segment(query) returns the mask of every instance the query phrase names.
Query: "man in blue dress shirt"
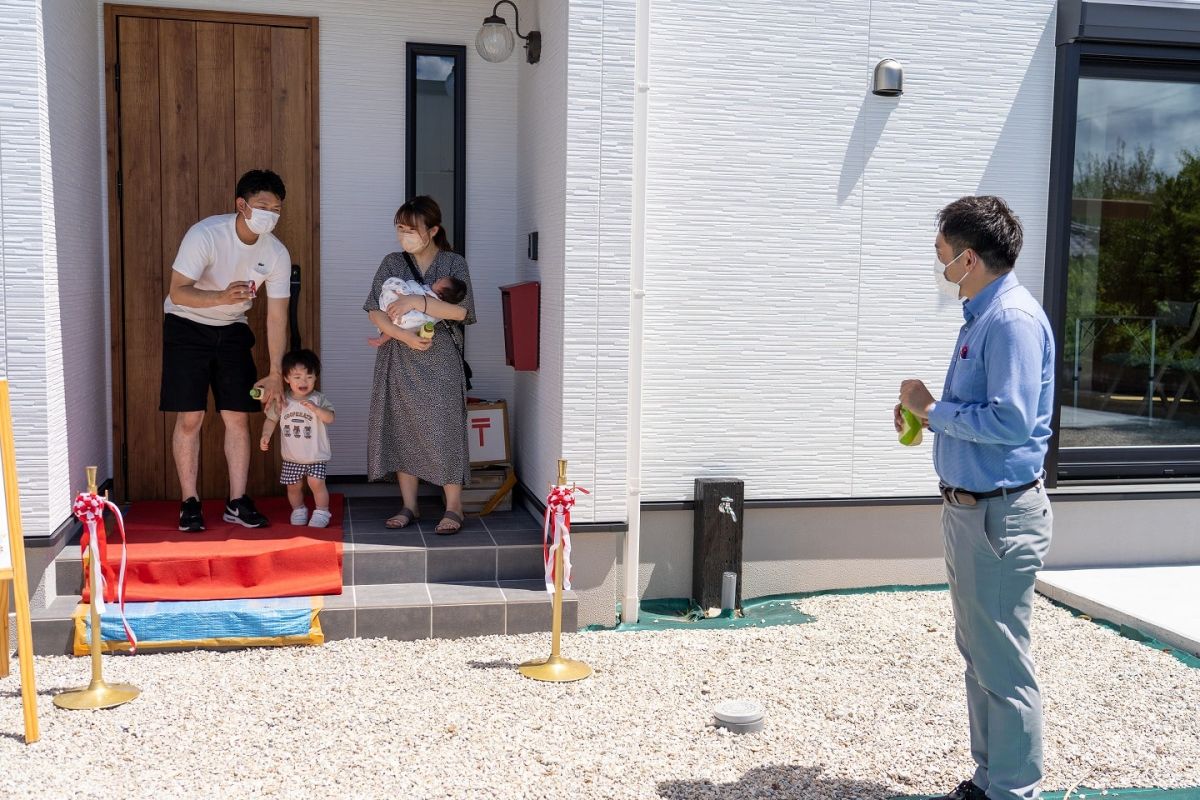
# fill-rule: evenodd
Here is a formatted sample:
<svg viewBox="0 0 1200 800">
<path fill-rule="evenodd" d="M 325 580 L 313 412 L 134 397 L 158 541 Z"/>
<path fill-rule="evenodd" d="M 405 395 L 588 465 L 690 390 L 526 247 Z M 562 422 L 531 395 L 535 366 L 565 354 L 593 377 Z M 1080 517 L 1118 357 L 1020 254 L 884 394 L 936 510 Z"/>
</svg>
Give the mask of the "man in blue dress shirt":
<svg viewBox="0 0 1200 800">
<path fill-rule="evenodd" d="M 940 480 L 946 564 L 956 628 L 956 643 L 966 663 L 965 676 L 972 756 L 977 765 L 974 776 L 944 797 L 948 800 L 1031 800 L 1038 797 L 1042 773 L 1042 706 L 1030 650 L 1029 628 L 1035 579 L 1049 547 L 1053 515 L 1042 483 L 1044 459 L 1050 437 L 1055 363 L 1054 339 L 1044 311 L 1012 271 L 1022 243 L 1022 225 L 1000 197 L 981 196 L 962 198 L 943 208 L 938 216 L 935 275 L 941 289 L 962 300 L 964 317 L 939 400 L 917 379 L 903 380 L 894 416 L 899 431 L 901 405 L 916 414 L 935 435 L 934 466 Z"/>
</svg>

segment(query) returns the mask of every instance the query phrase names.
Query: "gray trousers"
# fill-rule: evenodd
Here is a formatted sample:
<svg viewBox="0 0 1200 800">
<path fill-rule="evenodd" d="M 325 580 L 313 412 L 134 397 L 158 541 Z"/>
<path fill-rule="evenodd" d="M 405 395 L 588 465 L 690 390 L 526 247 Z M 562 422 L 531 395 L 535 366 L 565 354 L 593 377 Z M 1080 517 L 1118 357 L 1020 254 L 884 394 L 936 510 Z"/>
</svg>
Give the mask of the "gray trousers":
<svg viewBox="0 0 1200 800">
<path fill-rule="evenodd" d="M 1042 774 L 1042 706 L 1031 655 L 1029 626 L 1036 574 L 1041 567 L 1050 544 L 1053 514 L 1043 486 L 1039 486 L 1014 494 L 978 500 L 975 506 L 945 501 L 942 512 L 947 572 L 956 628 L 956 643 L 966 663 L 965 677 L 972 756 L 978 766 L 972 780 L 992 800 L 1032 800 L 1038 797 Z"/>
</svg>

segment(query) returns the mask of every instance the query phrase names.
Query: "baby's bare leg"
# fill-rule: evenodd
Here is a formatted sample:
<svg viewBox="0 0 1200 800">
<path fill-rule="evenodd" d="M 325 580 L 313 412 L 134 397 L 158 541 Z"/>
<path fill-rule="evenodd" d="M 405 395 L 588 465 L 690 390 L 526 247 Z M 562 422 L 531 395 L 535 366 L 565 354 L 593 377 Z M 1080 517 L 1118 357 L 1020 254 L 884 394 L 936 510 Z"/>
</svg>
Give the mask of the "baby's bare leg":
<svg viewBox="0 0 1200 800">
<path fill-rule="evenodd" d="M 303 482 L 298 481 L 286 486 L 287 496 L 292 509 L 296 509 L 305 505 L 304 499 Z"/>
<path fill-rule="evenodd" d="M 329 510 L 329 494 L 325 480 L 310 475 L 307 480 L 310 489 L 313 495 L 316 509 Z"/>
</svg>

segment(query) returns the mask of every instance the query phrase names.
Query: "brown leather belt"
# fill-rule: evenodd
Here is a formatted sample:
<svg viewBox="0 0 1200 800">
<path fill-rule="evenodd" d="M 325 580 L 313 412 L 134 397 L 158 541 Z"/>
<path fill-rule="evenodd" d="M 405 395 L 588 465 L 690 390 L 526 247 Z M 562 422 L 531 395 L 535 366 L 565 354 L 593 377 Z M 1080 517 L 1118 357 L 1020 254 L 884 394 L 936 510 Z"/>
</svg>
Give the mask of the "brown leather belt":
<svg viewBox="0 0 1200 800">
<path fill-rule="evenodd" d="M 975 506 L 979 500 L 997 497 L 1007 494 L 1018 493 L 1036 487 L 1040 482 L 1040 478 L 1025 484 L 1013 487 L 1000 488 L 986 492 L 974 492 L 949 486 L 942 484 L 938 486 L 944 501 L 952 504 L 966 506 Z"/>
</svg>

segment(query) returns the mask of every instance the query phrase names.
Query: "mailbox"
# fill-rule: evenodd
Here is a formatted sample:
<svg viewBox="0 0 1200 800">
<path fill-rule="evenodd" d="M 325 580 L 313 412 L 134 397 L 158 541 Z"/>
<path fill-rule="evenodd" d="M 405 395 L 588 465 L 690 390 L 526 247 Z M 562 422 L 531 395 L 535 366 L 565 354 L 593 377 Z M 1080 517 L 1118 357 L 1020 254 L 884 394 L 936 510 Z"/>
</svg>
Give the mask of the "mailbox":
<svg viewBox="0 0 1200 800">
<path fill-rule="evenodd" d="M 519 371 L 536 371 L 539 366 L 540 307 L 540 282 L 532 281 L 501 286 L 506 364 Z"/>
</svg>

